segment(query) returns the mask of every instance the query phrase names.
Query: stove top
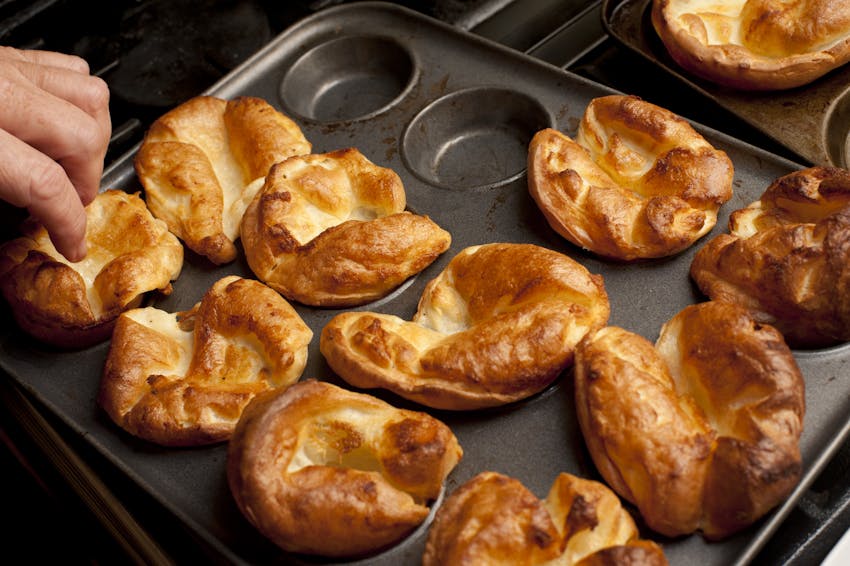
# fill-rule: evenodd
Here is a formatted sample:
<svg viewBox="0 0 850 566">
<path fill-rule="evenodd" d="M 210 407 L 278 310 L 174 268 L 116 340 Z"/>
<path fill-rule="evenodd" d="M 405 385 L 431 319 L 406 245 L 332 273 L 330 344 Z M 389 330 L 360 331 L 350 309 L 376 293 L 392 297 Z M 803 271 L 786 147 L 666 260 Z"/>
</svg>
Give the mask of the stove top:
<svg viewBox="0 0 850 566">
<path fill-rule="evenodd" d="M 132 148 L 142 137 L 152 121 L 169 109 L 205 90 L 255 52 L 290 24 L 321 9 L 347 2 L 328 0 L 279 2 L 268 0 L 118 0 L 107 3 L 90 0 L 7 0 L 0 3 L 0 44 L 29 49 L 41 49 L 74 54 L 88 60 L 92 73 L 106 80 L 111 92 L 110 108 L 113 124 L 113 132 L 107 159 L 107 164 Z M 511 0 L 409 0 L 396 3 L 467 29 Z"/>
</svg>

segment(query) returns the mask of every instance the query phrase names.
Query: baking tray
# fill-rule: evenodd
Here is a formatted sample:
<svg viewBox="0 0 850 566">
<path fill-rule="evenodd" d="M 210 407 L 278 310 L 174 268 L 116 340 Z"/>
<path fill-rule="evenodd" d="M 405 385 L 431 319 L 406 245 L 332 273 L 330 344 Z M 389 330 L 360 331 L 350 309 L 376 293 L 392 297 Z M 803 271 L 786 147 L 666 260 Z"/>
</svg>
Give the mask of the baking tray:
<svg viewBox="0 0 850 566">
<path fill-rule="evenodd" d="M 740 91 L 718 85 L 689 73 L 672 59 L 653 28 L 650 18 L 651 0 L 603 0 L 602 11 L 603 26 L 610 35 L 626 48 L 637 53 L 729 111 L 812 164 L 850 167 L 850 65 L 845 65 L 807 85 L 783 91 L 761 92 Z"/>
<path fill-rule="evenodd" d="M 574 247 L 552 231 L 528 194 L 525 174 L 526 146 L 536 130 L 550 125 L 573 135 L 589 100 L 613 91 L 563 70 L 396 5 L 367 2 L 334 7 L 296 23 L 208 91 L 225 98 L 248 94 L 265 98 L 298 121 L 316 153 L 354 146 L 376 163 L 396 170 L 404 181 L 410 210 L 429 215 L 453 235 L 452 247 L 431 266 L 385 298 L 360 308 L 411 318 L 423 288 L 463 247 L 490 242 L 529 242 L 559 250 L 603 276 L 612 306 L 610 322 L 654 340 L 662 324 L 686 305 L 703 300 L 687 276 L 696 247 L 672 258 L 628 264 L 604 262 Z M 115 426 L 94 403 L 108 343 L 77 352 L 60 352 L 46 347 L 18 333 L 4 305 L 0 335 L 0 364 L 16 381 L 104 455 L 228 563 L 331 563 L 317 558 L 289 556 L 262 537 L 240 514 L 228 490 L 225 474 L 226 445 L 186 449 L 167 449 L 133 438 Z M 528 399 L 505 407 L 465 413 L 430 411 L 453 428 L 466 454 L 446 482 L 448 493 L 486 469 L 513 476 L 542 498 L 560 471 L 600 479 L 586 450 L 574 413 L 570 370 L 546 390 Z M 795 352 L 807 380 L 805 429 L 801 443 L 805 478 L 787 503 L 745 532 L 720 543 L 709 544 L 697 535 L 674 540 L 659 539 L 672 564 L 725 564 L 749 562 L 848 433 L 850 348 Z M 724 206 L 714 234 L 725 229 L 729 212 L 754 200 L 772 180 L 800 166 L 698 125 L 710 142 L 726 151 L 735 165 L 734 198 Z M 168 312 L 187 309 L 219 278 L 229 273 L 253 277 L 242 256 L 230 265 L 218 267 L 187 251 L 184 269 L 171 296 L 155 303 Z M 294 305 L 315 333 L 304 375 L 345 385 L 330 372 L 317 347 L 321 327 L 339 311 Z M 430 520 L 393 548 L 361 562 L 372 564 L 419 564 Z M 141 191 L 133 170 L 131 151 L 106 171 L 102 186 Z M 425 410 L 390 393 L 375 391 L 376 395 L 400 407 Z"/>
</svg>

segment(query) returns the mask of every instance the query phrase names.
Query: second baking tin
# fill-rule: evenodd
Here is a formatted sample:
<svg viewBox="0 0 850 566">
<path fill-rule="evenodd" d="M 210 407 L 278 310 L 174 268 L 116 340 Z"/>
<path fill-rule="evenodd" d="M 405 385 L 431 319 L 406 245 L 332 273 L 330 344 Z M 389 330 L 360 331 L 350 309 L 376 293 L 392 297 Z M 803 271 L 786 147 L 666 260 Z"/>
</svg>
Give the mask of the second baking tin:
<svg viewBox="0 0 850 566">
<path fill-rule="evenodd" d="M 621 44 L 669 73 L 811 163 L 818 165 L 850 166 L 850 65 L 845 65 L 806 85 L 792 89 L 768 92 L 754 92 L 731 89 L 695 76 L 679 66 L 670 56 L 654 29 L 650 19 L 651 0 L 603 0 L 602 19 L 606 31 Z"/>
<path fill-rule="evenodd" d="M 603 261 L 574 247 L 552 231 L 527 192 L 525 169 L 528 142 L 538 129 L 551 126 L 573 135 L 589 100 L 612 91 L 563 70 L 394 5 L 366 2 L 331 8 L 297 23 L 209 91 L 225 99 L 245 94 L 264 98 L 296 120 L 317 153 L 355 146 L 375 163 L 395 169 L 404 182 L 410 210 L 428 215 L 453 235 L 452 247 L 431 266 L 385 298 L 360 308 L 411 318 L 423 288 L 464 247 L 490 242 L 530 242 L 563 252 L 603 277 L 612 307 L 610 322 L 655 340 L 661 325 L 685 306 L 703 300 L 687 275 L 692 256 L 705 240 L 672 258 L 625 264 Z M 263 538 L 242 516 L 232 500 L 225 477 L 226 445 L 187 449 L 165 449 L 134 438 L 117 428 L 94 403 L 108 343 L 78 352 L 55 352 L 20 334 L 5 309 L 0 334 L 0 364 L 18 382 L 181 521 L 225 561 L 236 563 L 332 563 L 324 559 L 288 555 Z M 513 476 L 542 498 L 560 471 L 600 479 L 585 448 L 573 409 L 570 369 L 548 389 L 524 401 L 496 409 L 467 412 L 429 411 L 452 427 L 466 454 L 446 483 L 448 493 L 481 471 L 490 470 Z M 643 534 L 661 542 L 672 565 L 748 563 L 848 433 L 850 348 L 844 347 L 795 353 L 806 379 L 807 412 L 801 445 L 805 477 L 786 503 L 747 531 L 720 543 L 707 543 L 699 534 L 669 541 L 645 530 Z M 723 207 L 714 235 L 725 230 L 729 213 L 757 198 L 772 180 L 799 166 L 712 130 L 699 128 L 711 143 L 727 152 L 735 165 L 734 198 Z M 155 304 L 166 311 L 187 310 L 219 278 L 230 273 L 253 278 L 242 256 L 231 264 L 218 267 L 189 252 L 172 295 Z M 315 333 L 304 376 L 346 385 L 331 372 L 318 350 L 318 336 L 325 323 L 340 311 L 293 305 Z M 408 538 L 362 564 L 419 564 L 430 519 Z M 104 186 L 140 192 L 130 154 L 118 161 L 104 176 Z M 420 410 L 424 408 L 382 391 L 370 391 L 394 405 Z"/>
</svg>

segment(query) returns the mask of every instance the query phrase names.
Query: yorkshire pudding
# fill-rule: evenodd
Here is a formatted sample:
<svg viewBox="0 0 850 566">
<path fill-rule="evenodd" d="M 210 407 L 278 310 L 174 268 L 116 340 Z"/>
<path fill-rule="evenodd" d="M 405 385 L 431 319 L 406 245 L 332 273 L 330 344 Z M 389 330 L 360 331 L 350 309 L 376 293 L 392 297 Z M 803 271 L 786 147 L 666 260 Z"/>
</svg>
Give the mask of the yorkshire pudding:
<svg viewBox="0 0 850 566">
<path fill-rule="evenodd" d="M 715 226 L 719 207 L 732 197 L 733 166 L 726 154 L 711 145 L 685 121 L 671 112 L 633 96 L 611 95 L 592 100 L 586 110 L 574 140 L 552 128 L 539 131 L 530 142 L 528 160 L 528 186 L 530 193 L 552 228 L 572 243 L 602 256 L 626 261 L 669 256 L 686 249 Z"/>
<path fill-rule="evenodd" d="M 554 565 L 627 564 L 666 565 L 667 561 L 660 547 L 651 541 L 640 539 L 638 530 L 632 518 L 622 507 L 616 495 L 603 484 L 564 473 L 557 477 L 545 501 L 541 501 L 517 480 L 494 472 L 482 472 L 467 482 L 450 495 L 439 508 L 430 529 L 422 562 L 423 566 L 444 566 L 468 564 L 502 564 L 514 566 Z"/>
<path fill-rule="evenodd" d="M 756 319 L 774 326 L 781 331 L 789 344 L 796 347 L 822 347 L 850 340 L 850 172 L 840 168 L 814 167 L 788 174 L 774 181 L 757 202 L 732 213 L 729 224 L 730 234 L 721 234 L 709 241 L 695 256 L 689 272 L 701 290 L 713 300 L 736 303 L 752 310 Z"/>
<path fill-rule="evenodd" d="M 98 402 L 117 424 L 135 436 L 166 446 L 190 446 L 220 442 L 229 438 L 245 405 L 259 392 L 291 384 L 299 378 L 305 366 L 312 332 L 288 303 L 277 293 L 257 281 L 228 276 L 217 281 L 191 310 L 173 315 L 152 307 L 127 311 L 118 319 L 101 381 Z"/>
<path fill-rule="evenodd" d="M 805 400 L 803 378 L 792 354 L 777 330 L 754 321 L 748 311 L 736 305 L 712 302 L 688 306 L 665 324 L 655 346 L 641 336 L 613 326 L 589 334 L 576 349 L 575 392 L 577 418 L 591 455 L 601 475 L 618 494 L 635 504 L 650 528 L 671 538 L 701 530 L 706 539 L 719 540 L 746 528 L 783 500 L 798 483 L 801 471 L 799 440 L 802 432 Z"/>
<path fill-rule="evenodd" d="M 460 252 L 424 290 L 417 312 L 410 322 L 392 315 L 358 311 L 338 314 L 326 324 L 321 334 L 320 349 L 333 371 L 356 387 L 384 387 L 403 397 L 434 408 L 459 410 L 495 406 L 525 398 L 545 388 L 572 362 L 574 347 L 588 331 L 598 329 L 606 323 L 611 310 L 601 276 L 591 274 L 581 265 L 564 255 L 536 245 L 499 243 L 468 247 Z"/>
<path fill-rule="evenodd" d="M 677 63 L 691 73 L 719 84 L 746 90 L 770 90 L 787 89 L 807 84 L 850 60 L 850 11 L 845 0 L 653 0 L 651 16 L 653 25 L 668 52 Z"/>
<path fill-rule="evenodd" d="M 427 217 L 405 212 L 406 199 L 401 179 L 394 171 L 374 164 L 357 150 L 351 148 L 328 153 L 294 157 L 274 166 L 262 187 L 246 211 L 241 231 L 243 245 L 250 268 L 259 278 L 288 298 L 308 305 L 337 307 L 358 305 L 383 297 L 411 276 L 426 268 L 450 246 L 451 236 Z"/>
<path fill-rule="evenodd" d="M 227 475 L 232 493 L 243 514 L 261 533 L 286 551 L 338 557 L 372 553 L 395 543 L 415 529 L 429 515 L 427 504 L 439 496 L 444 480 L 462 457 L 462 450 L 448 426 L 424 413 L 398 409 L 369 395 L 350 392 L 328 383 L 310 380 L 257 396 L 245 409 L 229 444 Z"/>
<path fill-rule="evenodd" d="M 235 259 L 237 252 L 234 242 L 239 236 L 240 223 L 246 207 L 260 187 L 271 166 L 291 156 L 309 153 L 312 147 L 295 123 L 261 98 L 243 97 L 228 101 L 209 96 L 198 96 L 180 105 L 157 119 L 146 134 L 135 160 L 136 173 L 145 190 L 146 201 L 153 214 L 167 223 L 170 229 L 193 251 L 206 257 L 215 264 L 225 264 Z"/>
<path fill-rule="evenodd" d="M 22 236 L 0 246 L 0 286 L 18 324 L 22 329 L 40 341 L 65 348 L 82 348 L 106 340 L 112 332 L 116 319 L 122 311 L 138 306 L 146 292 L 157 290 L 168 295 L 171 291 L 171 281 L 178 277 L 182 269 L 183 247 L 162 222 L 152 217 L 139 195 L 116 190 L 108 190 L 99 194 L 86 208 L 87 221 L 86 230 L 87 256 L 80 262 L 70 263 L 54 248 L 44 227 L 32 220 L 25 223 Z"/>
</svg>

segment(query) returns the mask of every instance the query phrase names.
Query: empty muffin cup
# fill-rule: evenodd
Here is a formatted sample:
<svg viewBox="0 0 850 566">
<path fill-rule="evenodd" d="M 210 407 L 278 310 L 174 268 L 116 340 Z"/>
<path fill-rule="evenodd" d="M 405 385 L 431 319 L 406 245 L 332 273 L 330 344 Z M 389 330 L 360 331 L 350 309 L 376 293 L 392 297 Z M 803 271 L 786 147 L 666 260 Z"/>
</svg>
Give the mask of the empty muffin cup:
<svg viewBox="0 0 850 566">
<path fill-rule="evenodd" d="M 844 168 L 850 167 L 850 90 L 847 90 L 838 98 L 833 103 L 827 112 L 825 135 L 825 144 L 832 164 Z"/>
<path fill-rule="evenodd" d="M 525 173 L 528 145 L 535 132 L 551 125 L 553 121 L 545 108 L 536 100 L 522 93 L 508 89 L 483 87 L 458 91 L 435 100 L 414 117 L 404 133 L 402 144 L 403 157 L 408 167 L 422 180 L 447 189 L 462 190 L 494 188 L 515 180 Z"/>
<path fill-rule="evenodd" d="M 408 90 L 413 83 L 416 75 L 412 57 L 406 49 L 392 39 L 374 36 L 351 36 L 334 39 L 313 47 L 297 59 L 286 74 L 280 85 L 280 94 L 282 102 L 286 108 L 302 117 L 321 122 L 336 122 L 366 118 L 381 112 L 390 106 Z"/>
</svg>

